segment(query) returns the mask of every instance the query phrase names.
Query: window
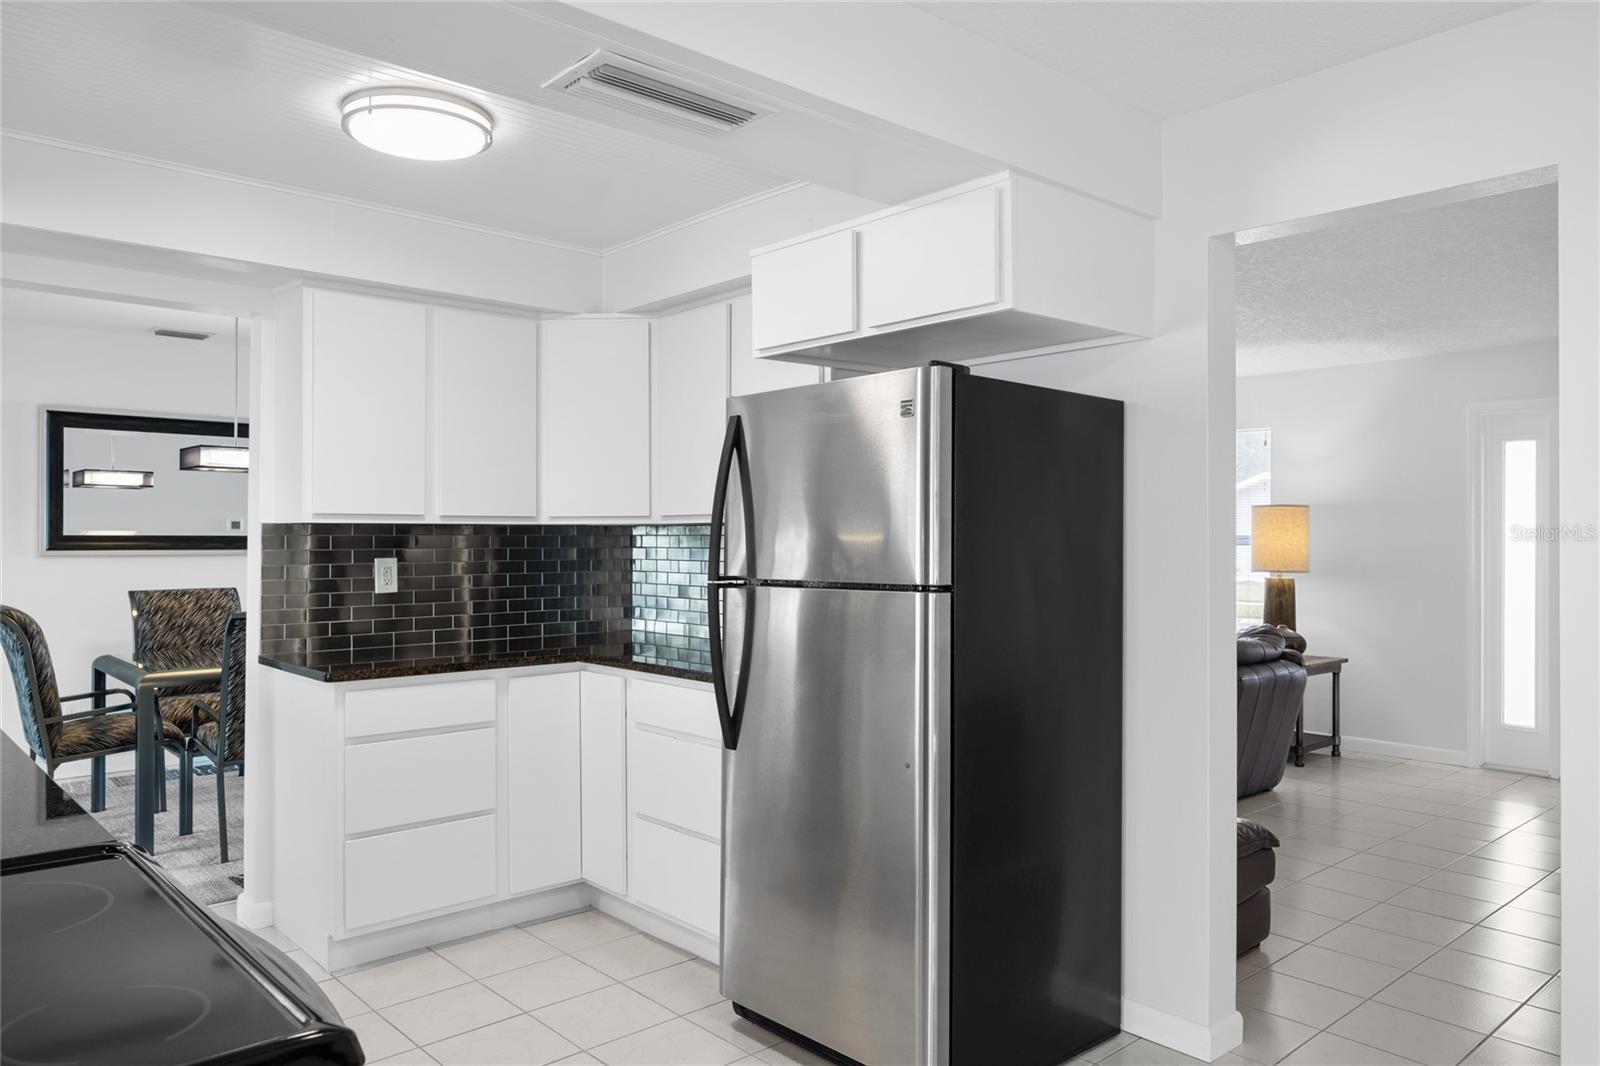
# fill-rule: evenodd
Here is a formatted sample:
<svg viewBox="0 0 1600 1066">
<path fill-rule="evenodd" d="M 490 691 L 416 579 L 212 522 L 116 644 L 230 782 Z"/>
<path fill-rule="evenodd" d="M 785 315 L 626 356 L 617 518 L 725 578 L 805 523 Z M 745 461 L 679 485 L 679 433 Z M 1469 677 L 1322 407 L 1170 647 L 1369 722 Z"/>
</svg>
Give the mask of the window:
<svg viewBox="0 0 1600 1066">
<path fill-rule="evenodd" d="M 1264 581 L 1251 571 L 1251 545 L 1252 507 L 1271 503 L 1271 428 L 1239 429 L 1236 434 L 1235 520 L 1236 544 L 1236 625 L 1240 628 L 1262 622 L 1264 602 Z"/>
</svg>

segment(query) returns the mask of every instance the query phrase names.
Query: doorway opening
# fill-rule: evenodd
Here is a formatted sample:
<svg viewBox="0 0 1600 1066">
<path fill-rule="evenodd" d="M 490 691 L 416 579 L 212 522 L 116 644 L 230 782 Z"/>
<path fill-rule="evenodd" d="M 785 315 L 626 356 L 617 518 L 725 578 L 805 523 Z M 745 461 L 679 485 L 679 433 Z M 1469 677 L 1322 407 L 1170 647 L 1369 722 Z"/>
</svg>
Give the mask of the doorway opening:
<svg viewBox="0 0 1600 1066">
<path fill-rule="evenodd" d="M 1240 643 L 1240 814 L 1276 836 L 1269 936 L 1239 956 L 1237 995 L 1246 1035 L 1284 1030 L 1312 1050 L 1454 1060 L 1559 1054 L 1561 902 L 1558 643 L 1556 174 L 1549 169 L 1234 235 L 1236 626 L 1289 625 L 1264 636 L 1286 646 L 1304 691 L 1269 700 L 1269 670 L 1243 664 L 1272 650 Z M 1353 996 L 1330 1022 L 1302 1014 L 1285 987 L 1337 986 Z M 1276 782 L 1261 770 L 1268 734 L 1288 753 Z M 1265 926 L 1239 903 L 1240 946 Z M 1398 1030 L 1438 1043 L 1399 1049 Z"/>
</svg>

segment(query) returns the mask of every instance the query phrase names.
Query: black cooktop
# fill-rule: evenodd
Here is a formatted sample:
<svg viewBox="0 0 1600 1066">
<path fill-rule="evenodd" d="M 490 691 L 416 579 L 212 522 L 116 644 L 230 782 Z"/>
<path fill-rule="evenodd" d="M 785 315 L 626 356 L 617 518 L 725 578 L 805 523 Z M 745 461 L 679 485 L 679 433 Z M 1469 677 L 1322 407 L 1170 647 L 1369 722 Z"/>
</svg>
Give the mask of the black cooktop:
<svg viewBox="0 0 1600 1066">
<path fill-rule="evenodd" d="M 176 889 L 151 861 L 138 852 L 89 829 L 93 820 L 63 809 L 47 815 L 41 806 L 19 818 L 16 810 L 7 812 L 7 846 L 0 862 L 0 1063 L 37 1066 L 50 1064 L 357 1063 L 364 1061 L 357 1040 L 319 989 L 281 953 L 238 928 L 227 927 Z M 7 801 L 25 785 L 43 804 L 51 791 L 28 779 L 37 770 L 23 760 L 5 759 Z M 67 846 L 41 851 L 44 837 Z"/>
</svg>

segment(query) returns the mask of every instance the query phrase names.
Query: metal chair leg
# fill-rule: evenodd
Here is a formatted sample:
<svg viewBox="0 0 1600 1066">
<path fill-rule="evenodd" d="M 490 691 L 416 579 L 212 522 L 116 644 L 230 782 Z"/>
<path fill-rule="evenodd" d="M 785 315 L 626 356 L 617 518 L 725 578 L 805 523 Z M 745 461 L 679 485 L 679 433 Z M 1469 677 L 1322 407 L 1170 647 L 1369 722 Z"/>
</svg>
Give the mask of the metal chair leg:
<svg viewBox="0 0 1600 1066">
<path fill-rule="evenodd" d="M 225 773 L 220 759 L 214 764 L 216 768 L 218 827 L 220 845 L 221 863 L 229 862 L 228 832 L 225 797 Z"/>
<path fill-rule="evenodd" d="M 106 808 L 107 769 L 105 756 L 97 756 L 92 759 L 91 788 L 91 812 L 103 812 Z"/>
<path fill-rule="evenodd" d="M 159 780 L 157 807 L 157 812 L 166 812 L 168 808 L 168 789 L 166 769 L 166 751 L 164 747 L 156 752 L 156 758 Z"/>
<path fill-rule="evenodd" d="M 180 756 L 179 811 L 179 836 L 191 835 L 193 831 L 193 807 L 194 803 L 193 786 L 193 751 L 185 750 Z"/>
</svg>

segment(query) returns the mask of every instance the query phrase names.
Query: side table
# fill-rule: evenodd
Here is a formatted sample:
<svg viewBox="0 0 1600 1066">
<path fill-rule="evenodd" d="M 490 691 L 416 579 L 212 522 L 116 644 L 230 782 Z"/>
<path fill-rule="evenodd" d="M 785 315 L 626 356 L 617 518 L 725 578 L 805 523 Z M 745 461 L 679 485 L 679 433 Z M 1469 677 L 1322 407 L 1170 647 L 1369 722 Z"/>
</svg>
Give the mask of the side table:
<svg viewBox="0 0 1600 1066">
<path fill-rule="evenodd" d="M 1341 727 L 1340 723 L 1341 705 L 1340 683 L 1342 666 L 1349 661 L 1347 657 L 1304 655 L 1304 664 L 1308 678 L 1324 674 L 1332 675 L 1331 734 L 1308 733 L 1304 731 L 1304 702 L 1303 697 L 1296 719 L 1294 742 L 1289 751 L 1297 767 L 1304 767 L 1304 755 L 1309 751 L 1331 748 L 1331 756 L 1336 758 L 1341 756 Z"/>
</svg>

